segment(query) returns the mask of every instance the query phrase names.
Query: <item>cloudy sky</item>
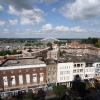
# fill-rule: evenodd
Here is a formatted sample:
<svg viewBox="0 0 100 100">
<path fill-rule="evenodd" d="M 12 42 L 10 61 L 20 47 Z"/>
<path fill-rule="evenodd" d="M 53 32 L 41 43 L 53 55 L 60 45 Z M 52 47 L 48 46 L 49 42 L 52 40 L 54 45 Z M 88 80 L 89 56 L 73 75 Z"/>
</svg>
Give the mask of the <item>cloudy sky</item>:
<svg viewBox="0 0 100 100">
<path fill-rule="evenodd" d="M 100 0 L 0 0 L 0 38 L 44 38 L 48 37 L 59 38 L 82 38 L 95 37 L 99 37 L 100 39 Z"/>
</svg>

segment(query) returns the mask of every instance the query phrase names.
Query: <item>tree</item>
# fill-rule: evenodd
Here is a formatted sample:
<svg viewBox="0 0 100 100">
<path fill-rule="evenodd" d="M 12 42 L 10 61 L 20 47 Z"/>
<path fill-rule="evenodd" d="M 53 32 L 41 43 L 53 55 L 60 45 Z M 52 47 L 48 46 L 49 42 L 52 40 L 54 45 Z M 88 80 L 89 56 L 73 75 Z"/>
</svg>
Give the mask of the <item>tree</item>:
<svg viewBox="0 0 100 100">
<path fill-rule="evenodd" d="M 94 45 L 99 48 L 100 48 L 100 38 L 99 38 L 97 43 Z"/>
<path fill-rule="evenodd" d="M 31 46 L 31 43 L 26 43 L 25 46 Z"/>
<path fill-rule="evenodd" d="M 62 41 L 55 41 L 53 42 L 59 46 L 62 44 L 66 44 L 66 42 Z"/>
<path fill-rule="evenodd" d="M 29 48 L 28 52 L 33 52 L 31 48 Z"/>
<path fill-rule="evenodd" d="M 60 57 L 63 57 L 66 53 L 64 50 L 62 51 L 60 51 L 59 55 L 60 53 Z"/>
<path fill-rule="evenodd" d="M 55 86 L 54 85 L 53 90 L 57 98 L 61 99 L 62 98 L 66 95 L 66 87 L 63 85 L 57 85 L 59 86 Z"/>
<path fill-rule="evenodd" d="M 52 43 L 50 42 L 48 42 L 47 45 L 48 46 L 52 49 Z"/>
<path fill-rule="evenodd" d="M 12 52 L 12 54 L 16 54 L 18 52 L 14 49 Z"/>
<path fill-rule="evenodd" d="M 37 100 L 36 95 L 34 93 L 30 92 L 26 93 L 23 97 L 23 100 Z"/>
</svg>

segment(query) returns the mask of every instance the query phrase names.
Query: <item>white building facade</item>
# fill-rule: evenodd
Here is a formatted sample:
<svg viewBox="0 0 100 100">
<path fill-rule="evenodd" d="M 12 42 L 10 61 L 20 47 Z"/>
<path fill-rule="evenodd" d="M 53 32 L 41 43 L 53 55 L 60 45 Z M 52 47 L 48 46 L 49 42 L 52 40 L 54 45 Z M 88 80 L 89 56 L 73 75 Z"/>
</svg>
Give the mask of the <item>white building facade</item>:
<svg viewBox="0 0 100 100">
<path fill-rule="evenodd" d="M 100 62 L 97 62 L 92 65 L 95 67 L 95 72 L 94 76 L 96 77 L 100 77 Z"/>
<path fill-rule="evenodd" d="M 84 62 L 68 62 L 64 63 L 58 63 L 57 68 L 57 83 L 66 83 L 66 85 L 70 87 L 75 75 L 77 75 L 78 74 L 81 78 L 82 80 L 86 79 L 90 79 L 95 77 L 96 76 L 100 76 L 100 62 L 98 63 L 93 63 L 93 65 L 91 66 L 87 66 L 86 68 L 86 63 Z"/>
</svg>

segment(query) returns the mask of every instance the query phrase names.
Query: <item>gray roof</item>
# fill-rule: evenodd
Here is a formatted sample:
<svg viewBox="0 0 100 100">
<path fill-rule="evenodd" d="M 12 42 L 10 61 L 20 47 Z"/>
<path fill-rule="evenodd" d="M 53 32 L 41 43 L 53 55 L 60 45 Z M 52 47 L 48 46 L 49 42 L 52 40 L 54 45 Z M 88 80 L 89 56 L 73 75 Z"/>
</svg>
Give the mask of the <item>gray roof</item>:
<svg viewBox="0 0 100 100">
<path fill-rule="evenodd" d="M 21 59 L 9 60 L 5 62 L 2 66 L 2 67 L 7 66 L 15 66 L 28 65 L 34 65 L 41 64 L 45 64 L 45 63 L 37 58 L 35 59 L 29 58 L 31 59 L 27 58 L 25 59 Z"/>
<path fill-rule="evenodd" d="M 100 62 L 100 58 L 98 56 L 94 55 L 84 55 L 80 57 L 77 57 L 87 63 L 88 62 L 94 63 L 95 62 Z"/>
</svg>

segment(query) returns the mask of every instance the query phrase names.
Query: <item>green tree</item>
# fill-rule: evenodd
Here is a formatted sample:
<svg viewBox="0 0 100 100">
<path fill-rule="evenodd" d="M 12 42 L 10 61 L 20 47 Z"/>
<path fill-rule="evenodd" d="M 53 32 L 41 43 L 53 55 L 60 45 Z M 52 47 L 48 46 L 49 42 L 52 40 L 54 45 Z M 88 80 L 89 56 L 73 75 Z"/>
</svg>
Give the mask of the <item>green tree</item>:
<svg viewBox="0 0 100 100">
<path fill-rule="evenodd" d="M 44 44 L 40 42 L 38 42 L 34 45 L 39 46 Z"/>
<path fill-rule="evenodd" d="M 37 100 L 37 98 L 35 94 L 31 92 L 26 93 L 23 97 L 23 100 Z"/>
<path fill-rule="evenodd" d="M 55 41 L 53 42 L 59 46 L 62 44 L 66 44 L 66 42 L 62 41 Z"/>
<path fill-rule="evenodd" d="M 16 53 L 21 54 L 22 54 L 22 51 L 20 51 Z"/>
<path fill-rule="evenodd" d="M 59 86 L 54 86 L 53 89 L 54 93 L 56 96 L 56 97 L 60 99 L 64 97 L 66 93 L 66 87 L 63 85 L 57 85 Z"/>
<path fill-rule="evenodd" d="M 64 50 L 62 51 L 60 51 L 59 55 L 60 53 L 60 57 L 63 57 L 66 53 Z"/>
<path fill-rule="evenodd" d="M 94 45 L 99 48 L 100 48 L 100 38 L 99 38 L 97 43 Z"/>
<path fill-rule="evenodd" d="M 16 54 L 18 52 L 14 49 L 12 52 L 12 54 Z"/>
<path fill-rule="evenodd" d="M 48 42 L 47 45 L 49 47 L 52 49 L 52 43 L 50 42 Z"/>
<path fill-rule="evenodd" d="M 31 43 L 26 43 L 25 46 L 31 46 Z"/>
</svg>

